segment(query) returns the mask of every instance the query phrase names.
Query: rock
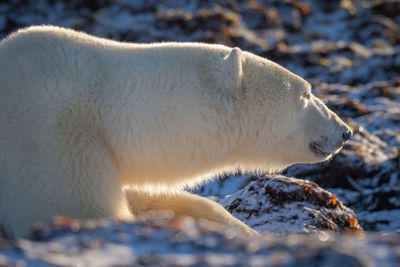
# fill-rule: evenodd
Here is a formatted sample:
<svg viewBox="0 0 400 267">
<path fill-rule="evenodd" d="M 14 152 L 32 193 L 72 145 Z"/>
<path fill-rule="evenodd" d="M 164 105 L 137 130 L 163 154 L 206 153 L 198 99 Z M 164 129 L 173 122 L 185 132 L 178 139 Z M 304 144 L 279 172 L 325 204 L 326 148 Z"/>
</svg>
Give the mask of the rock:
<svg viewBox="0 0 400 267">
<path fill-rule="evenodd" d="M 277 233 L 281 234 L 292 233 L 306 233 L 315 231 L 326 230 L 339 232 L 346 231 L 353 231 L 362 233 L 363 231 L 358 222 L 355 213 L 336 198 L 336 196 L 320 187 L 314 182 L 281 176 L 264 176 L 255 178 L 242 189 L 220 201 L 222 205 L 236 217 L 255 229 L 269 233 Z"/>
</svg>

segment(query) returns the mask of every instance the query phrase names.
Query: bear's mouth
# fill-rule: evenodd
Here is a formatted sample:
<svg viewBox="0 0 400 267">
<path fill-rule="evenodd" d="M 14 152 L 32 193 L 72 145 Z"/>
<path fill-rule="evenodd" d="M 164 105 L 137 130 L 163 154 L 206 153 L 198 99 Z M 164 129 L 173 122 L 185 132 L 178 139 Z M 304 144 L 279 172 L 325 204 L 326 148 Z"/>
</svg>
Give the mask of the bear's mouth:
<svg viewBox="0 0 400 267">
<path fill-rule="evenodd" d="M 326 157 L 330 156 L 333 152 L 329 152 L 323 149 L 321 144 L 320 144 L 316 142 L 311 142 L 310 145 L 310 149 L 316 156 L 321 157 Z"/>
</svg>

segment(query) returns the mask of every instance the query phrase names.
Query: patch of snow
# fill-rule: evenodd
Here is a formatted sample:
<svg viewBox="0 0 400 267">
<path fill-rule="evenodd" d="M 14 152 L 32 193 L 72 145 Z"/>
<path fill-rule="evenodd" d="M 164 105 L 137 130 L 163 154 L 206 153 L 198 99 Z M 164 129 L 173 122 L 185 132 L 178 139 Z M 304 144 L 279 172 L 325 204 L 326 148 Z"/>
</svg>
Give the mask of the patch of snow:
<svg viewBox="0 0 400 267">
<path fill-rule="evenodd" d="M 245 186 L 252 175 L 230 175 L 230 176 L 218 178 L 218 177 L 213 180 L 208 182 L 197 189 L 194 192 L 202 196 L 210 197 L 211 196 L 219 197 L 220 198 L 234 193 Z"/>
</svg>

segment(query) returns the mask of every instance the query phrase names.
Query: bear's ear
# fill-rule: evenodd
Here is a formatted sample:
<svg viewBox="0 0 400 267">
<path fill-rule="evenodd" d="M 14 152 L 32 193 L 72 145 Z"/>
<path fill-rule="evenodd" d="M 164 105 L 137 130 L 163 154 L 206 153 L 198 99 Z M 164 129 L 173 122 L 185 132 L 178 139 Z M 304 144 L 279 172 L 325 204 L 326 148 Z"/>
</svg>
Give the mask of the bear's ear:
<svg viewBox="0 0 400 267">
<path fill-rule="evenodd" d="M 215 57 L 210 58 L 206 58 L 207 65 L 203 65 L 204 71 L 202 76 L 203 80 L 208 88 L 212 90 L 212 92 L 217 94 L 216 97 L 220 97 L 229 102 L 233 102 L 231 101 L 240 98 L 241 93 L 240 91 L 243 73 L 242 68 L 243 57 L 242 52 L 239 48 L 232 48 L 228 54 L 221 56 L 219 55 Z"/>
<path fill-rule="evenodd" d="M 224 89 L 228 90 L 234 95 L 232 96 L 238 97 L 241 86 L 242 76 L 243 76 L 242 63 L 242 52 L 240 48 L 234 47 L 230 52 L 230 53 L 223 58 L 223 71 L 222 69 L 223 76 L 220 78 L 223 78 L 223 83 Z"/>
</svg>

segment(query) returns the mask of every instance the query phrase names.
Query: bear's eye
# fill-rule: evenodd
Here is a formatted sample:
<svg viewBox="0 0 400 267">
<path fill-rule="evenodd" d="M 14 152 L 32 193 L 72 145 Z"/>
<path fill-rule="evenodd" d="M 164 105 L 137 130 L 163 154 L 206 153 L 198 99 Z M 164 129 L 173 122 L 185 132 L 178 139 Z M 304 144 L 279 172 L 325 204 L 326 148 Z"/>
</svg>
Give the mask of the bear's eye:
<svg viewBox="0 0 400 267">
<path fill-rule="evenodd" d="M 310 94 L 309 92 L 305 92 L 302 96 L 302 98 L 307 99 L 305 100 L 310 100 L 311 95 Z"/>
</svg>

